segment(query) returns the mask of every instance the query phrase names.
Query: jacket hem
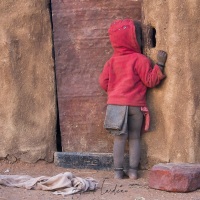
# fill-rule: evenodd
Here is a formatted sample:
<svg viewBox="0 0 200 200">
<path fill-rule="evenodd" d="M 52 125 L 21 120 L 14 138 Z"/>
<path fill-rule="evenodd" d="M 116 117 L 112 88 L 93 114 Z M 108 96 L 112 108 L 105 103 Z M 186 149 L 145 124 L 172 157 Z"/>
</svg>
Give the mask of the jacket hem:
<svg viewBox="0 0 200 200">
<path fill-rule="evenodd" d="M 107 104 L 112 105 L 118 105 L 133 106 L 139 106 L 140 107 L 147 106 L 146 102 L 142 103 L 133 102 L 129 102 L 125 101 L 127 102 L 123 101 L 112 101 L 108 100 L 107 103 Z"/>
</svg>

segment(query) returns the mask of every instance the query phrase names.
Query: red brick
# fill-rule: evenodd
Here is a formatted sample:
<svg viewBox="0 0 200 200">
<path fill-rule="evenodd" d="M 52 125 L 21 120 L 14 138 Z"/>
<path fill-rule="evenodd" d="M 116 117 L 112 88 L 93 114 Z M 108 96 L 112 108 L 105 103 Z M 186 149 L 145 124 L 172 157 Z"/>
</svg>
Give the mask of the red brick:
<svg viewBox="0 0 200 200">
<path fill-rule="evenodd" d="M 190 192 L 200 188 L 200 164 L 177 163 L 170 163 L 164 164 L 160 163 L 152 167 L 149 174 L 149 187 L 155 189 L 173 192 Z"/>
</svg>

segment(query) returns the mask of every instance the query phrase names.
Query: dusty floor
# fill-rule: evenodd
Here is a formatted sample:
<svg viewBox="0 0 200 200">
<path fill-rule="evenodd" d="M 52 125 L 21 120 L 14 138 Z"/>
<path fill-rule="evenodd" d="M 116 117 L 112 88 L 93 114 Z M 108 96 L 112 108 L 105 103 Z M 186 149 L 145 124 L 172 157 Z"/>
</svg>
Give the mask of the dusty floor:
<svg viewBox="0 0 200 200">
<path fill-rule="evenodd" d="M 140 178 L 135 181 L 129 179 L 117 180 L 113 179 L 113 171 L 80 170 L 76 169 L 68 169 L 55 166 L 53 163 L 48 163 L 41 161 L 35 164 L 31 164 L 19 162 L 12 164 L 8 163 L 8 161 L 0 161 L 0 174 L 17 174 L 30 175 L 34 177 L 45 175 L 50 176 L 55 175 L 59 173 L 69 171 L 82 178 L 91 177 L 95 178 L 99 182 L 98 189 L 94 192 L 87 192 L 82 194 L 78 194 L 65 197 L 55 195 L 50 192 L 45 191 L 41 191 L 29 190 L 18 188 L 12 188 L 0 186 L 0 200 L 60 200 L 64 199 L 69 200 L 73 199 L 82 200 L 147 200 L 200 200 L 200 190 L 193 192 L 184 194 L 178 193 L 172 193 L 161 191 L 155 190 L 148 188 L 148 171 L 140 171 Z"/>
</svg>

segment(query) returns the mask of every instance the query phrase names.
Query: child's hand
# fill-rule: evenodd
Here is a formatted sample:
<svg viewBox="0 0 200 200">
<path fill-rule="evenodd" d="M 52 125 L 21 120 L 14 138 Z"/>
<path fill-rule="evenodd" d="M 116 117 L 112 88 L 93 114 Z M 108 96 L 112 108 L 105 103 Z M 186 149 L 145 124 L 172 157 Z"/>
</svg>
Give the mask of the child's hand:
<svg viewBox="0 0 200 200">
<path fill-rule="evenodd" d="M 165 63 L 167 59 L 167 53 L 165 51 L 159 50 L 157 54 L 157 64 L 162 67 L 166 66 L 165 65 Z"/>
</svg>

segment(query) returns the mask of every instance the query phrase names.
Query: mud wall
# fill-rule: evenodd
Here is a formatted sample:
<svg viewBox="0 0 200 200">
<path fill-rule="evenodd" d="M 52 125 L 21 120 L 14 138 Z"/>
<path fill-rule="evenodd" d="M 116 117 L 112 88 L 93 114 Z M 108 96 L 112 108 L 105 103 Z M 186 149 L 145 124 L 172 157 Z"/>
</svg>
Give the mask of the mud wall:
<svg viewBox="0 0 200 200">
<path fill-rule="evenodd" d="M 0 158 L 7 158 L 12 161 L 19 159 L 28 162 L 35 162 L 40 159 L 44 159 L 48 161 L 52 161 L 55 148 L 55 132 L 56 120 L 54 74 L 54 68 L 52 56 L 52 47 L 51 28 L 49 12 L 49 0 L 23 0 L 19 1 L 7 0 L 0 0 L 0 23 L 1 27 L 0 34 L 0 45 L 1 49 L 0 58 L 0 72 L 1 76 L 0 83 L 1 87 L 0 104 L 0 134 L 1 138 L 0 143 Z M 168 52 L 168 58 L 165 70 L 167 77 L 161 86 L 149 91 L 148 96 L 148 102 L 151 113 L 151 131 L 143 135 L 142 146 L 142 168 L 148 168 L 158 162 L 200 162 L 200 152 L 199 148 L 200 138 L 200 125 L 199 121 L 200 115 L 199 101 L 200 73 L 199 65 L 200 61 L 200 42 L 199 37 L 200 13 L 200 3 L 196 0 L 176 0 L 172 1 L 156 0 L 149 1 L 143 0 L 143 8 L 144 24 L 149 24 L 155 27 L 156 31 L 156 47 L 151 49 L 146 49 L 146 54 L 154 60 L 156 59 L 156 54 L 157 50 L 162 49 Z"/>
<path fill-rule="evenodd" d="M 51 27 L 49 11 L 49 0 L 22 0 L 18 1 L 8 0 L 0 0 L 0 51 L 0 72 L 1 76 L 0 81 L 1 88 L 0 103 L 0 158 L 7 158 L 14 162 L 17 158 L 27 162 L 35 162 L 40 159 L 44 159 L 51 162 L 53 158 L 53 151 L 55 151 L 55 126 L 56 122 L 55 107 L 54 69 L 52 54 L 52 48 Z"/>
<path fill-rule="evenodd" d="M 150 132 L 144 135 L 143 140 L 143 153 L 142 166 L 149 166 L 158 162 L 200 162 L 200 152 L 199 148 L 200 138 L 200 124 L 199 120 L 200 116 L 199 98 L 200 80 L 200 70 L 199 66 L 200 62 L 200 42 L 199 37 L 200 31 L 199 27 L 200 23 L 200 2 L 196 0 L 176 0 L 172 1 L 154 0 L 150 2 L 145 0 L 143 1 L 144 23 L 149 24 L 155 27 L 156 31 L 156 47 L 151 49 L 146 49 L 146 54 L 155 60 L 157 50 L 162 49 L 168 52 L 168 58 L 165 70 L 167 77 L 161 86 L 149 92 L 148 97 L 152 120 Z"/>
</svg>

